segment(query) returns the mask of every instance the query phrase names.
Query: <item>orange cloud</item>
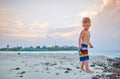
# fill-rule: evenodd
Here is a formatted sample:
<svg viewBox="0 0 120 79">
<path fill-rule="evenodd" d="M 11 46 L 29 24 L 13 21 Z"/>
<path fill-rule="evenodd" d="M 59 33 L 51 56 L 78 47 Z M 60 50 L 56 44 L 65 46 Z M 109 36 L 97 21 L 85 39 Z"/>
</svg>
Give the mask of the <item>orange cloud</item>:
<svg viewBox="0 0 120 79">
<path fill-rule="evenodd" d="M 18 29 L 23 25 L 18 19 L 19 14 L 17 17 L 16 13 L 17 15 L 17 11 L 13 9 L 5 8 L 0 8 L 0 29 L 3 28 L 7 28 L 5 29 L 9 28 L 7 29 L 13 28 L 11 29 L 18 28 Z"/>
<path fill-rule="evenodd" d="M 94 29 L 96 29 L 94 31 L 99 35 L 97 36 L 101 36 L 101 34 L 104 38 L 109 39 L 109 36 L 111 40 L 112 36 L 115 40 L 115 38 L 119 38 L 120 36 L 120 32 L 119 34 L 118 29 L 120 29 L 120 0 L 103 0 L 104 3 L 101 9 L 97 14 L 93 20 L 94 22 L 94 27 L 95 25 Z"/>
<path fill-rule="evenodd" d="M 107 18 L 108 20 L 113 19 L 111 20 L 120 22 L 120 14 L 119 16 L 120 10 L 120 0 L 103 0 L 104 3 L 100 11 L 100 12 L 97 13 L 96 18 L 101 19 L 105 18 L 104 19 L 106 20 Z"/>
</svg>

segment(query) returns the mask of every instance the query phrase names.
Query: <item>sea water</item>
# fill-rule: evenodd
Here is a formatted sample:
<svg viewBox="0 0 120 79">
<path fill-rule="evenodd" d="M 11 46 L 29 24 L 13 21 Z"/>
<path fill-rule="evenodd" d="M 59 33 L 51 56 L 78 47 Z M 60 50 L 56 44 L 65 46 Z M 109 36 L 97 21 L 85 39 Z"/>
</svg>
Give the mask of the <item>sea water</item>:
<svg viewBox="0 0 120 79">
<path fill-rule="evenodd" d="M 89 50 L 89 55 L 94 56 L 99 55 L 111 57 L 120 57 L 120 51 L 116 51 L 102 50 Z M 65 54 L 63 53 L 68 54 L 77 54 L 79 52 L 77 51 L 0 51 L 0 53 L 51 53 L 55 54 L 59 53 L 58 54 L 62 53 Z"/>
</svg>

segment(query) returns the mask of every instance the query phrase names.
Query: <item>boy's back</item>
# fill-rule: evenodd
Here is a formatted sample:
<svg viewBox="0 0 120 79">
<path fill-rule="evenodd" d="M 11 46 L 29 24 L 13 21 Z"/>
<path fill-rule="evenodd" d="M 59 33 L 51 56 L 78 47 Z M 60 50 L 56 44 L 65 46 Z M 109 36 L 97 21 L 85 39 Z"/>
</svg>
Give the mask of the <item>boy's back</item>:
<svg viewBox="0 0 120 79">
<path fill-rule="evenodd" d="M 89 31 L 82 30 L 81 34 L 80 34 L 82 38 L 82 44 L 84 44 L 89 45 L 90 41 L 90 35 Z"/>
</svg>

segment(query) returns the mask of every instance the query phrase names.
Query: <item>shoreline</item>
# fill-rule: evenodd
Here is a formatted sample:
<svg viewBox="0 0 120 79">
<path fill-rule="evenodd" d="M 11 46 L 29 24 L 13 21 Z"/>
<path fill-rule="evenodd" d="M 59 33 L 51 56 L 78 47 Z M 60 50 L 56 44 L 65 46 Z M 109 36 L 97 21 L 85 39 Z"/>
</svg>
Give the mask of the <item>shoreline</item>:
<svg viewBox="0 0 120 79">
<path fill-rule="evenodd" d="M 0 51 L 0 53 L 22 53 L 20 54 L 25 53 L 45 53 L 48 54 L 46 53 L 57 54 L 61 53 L 64 54 L 77 54 L 79 52 L 77 51 Z M 102 56 L 106 56 L 111 58 L 120 57 L 120 52 L 117 51 L 117 52 L 110 51 L 112 52 L 101 51 L 89 50 L 89 55 L 92 56 L 100 56 L 98 55 Z"/>
</svg>

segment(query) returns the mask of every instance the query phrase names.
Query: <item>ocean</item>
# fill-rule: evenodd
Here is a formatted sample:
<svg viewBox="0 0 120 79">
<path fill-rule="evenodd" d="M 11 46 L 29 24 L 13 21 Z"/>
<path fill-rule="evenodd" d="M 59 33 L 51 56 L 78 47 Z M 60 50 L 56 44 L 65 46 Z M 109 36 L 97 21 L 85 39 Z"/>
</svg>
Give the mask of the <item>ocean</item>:
<svg viewBox="0 0 120 79">
<path fill-rule="evenodd" d="M 89 55 L 93 56 L 100 55 L 114 58 L 115 57 L 120 57 L 120 51 L 112 51 L 106 50 L 108 51 L 102 50 L 89 50 Z M 60 53 L 58 54 L 62 53 L 65 54 L 63 53 L 70 54 L 75 54 L 79 52 L 77 51 L 0 51 L 0 53 L 51 53 L 55 54 Z"/>
</svg>

